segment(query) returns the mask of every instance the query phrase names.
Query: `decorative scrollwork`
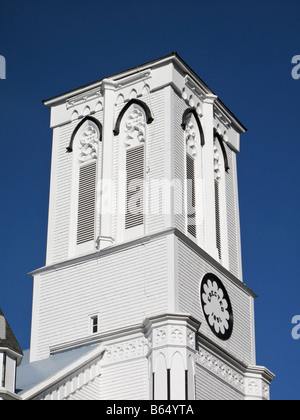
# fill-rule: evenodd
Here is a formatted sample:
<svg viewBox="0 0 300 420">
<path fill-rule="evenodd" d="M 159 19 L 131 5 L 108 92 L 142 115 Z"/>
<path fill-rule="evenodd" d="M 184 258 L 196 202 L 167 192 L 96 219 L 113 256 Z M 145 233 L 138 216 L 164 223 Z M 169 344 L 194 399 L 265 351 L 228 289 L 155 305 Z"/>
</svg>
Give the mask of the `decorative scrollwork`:
<svg viewBox="0 0 300 420">
<path fill-rule="evenodd" d="M 96 128 L 90 125 L 87 125 L 89 126 L 85 129 L 80 138 L 79 145 L 79 162 L 81 163 L 88 162 L 86 161 L 97 159 L 97 152 L 98 134 Z"/>
<path fill-rule="evenodd" d="M 221 164 L 219 151 L 214 141 L 214 174 L 215 180 L 220 181 L 221 177 Z"/>
<path fill-rule="evenodd" d="M 142 111 L 136 108 L 135 107 L 129 115 L 126 121 L 126 130 L 125 145 L 128 147 L 133 145 L 133 142 L 144 143 L 145 141 L 145 126 L 146 124 L 145 117 Z"/>
<path fill-rule="evenodd" d="M 191 118 L 189 118 L 186 123 L 185 132 L 185 136 L 187 147 L 190 151 L 193 157 L 195 157 L 197 153 L 196 142 L 196 134 L 195 127 L 193 123 Z"/>
</svg>

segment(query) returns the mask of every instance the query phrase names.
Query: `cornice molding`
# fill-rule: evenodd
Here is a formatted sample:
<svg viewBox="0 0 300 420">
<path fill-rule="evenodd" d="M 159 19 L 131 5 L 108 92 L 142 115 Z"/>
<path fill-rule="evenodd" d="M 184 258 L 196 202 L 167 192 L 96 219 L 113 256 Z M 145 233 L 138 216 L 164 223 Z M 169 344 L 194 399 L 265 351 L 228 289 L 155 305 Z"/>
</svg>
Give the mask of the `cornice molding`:
<svg viewBox="0 0 300 420">
<path fill-rule="evenodd" d="M 212 264 L 215 269 L 226 277 L 242 290 L 250 296 L 256 298 L 257 296 L 248 286 L 231 273 L 212 257 L 184 234 L 176 228 L 173 227 L 147 236 L 143 236 L 134 240 L 115 245 L 114 244 L 104 249 L 74 258 L 52 264 L 35 270 L 27 274 L 34 276 L 48 272 L 51 272 L 77 265 L 86 262 L 99 259 L 108 255 L 139 246 L 147 243 L 153 240 L 173 234 L 178 238 L 183 241 L 186 245 L 192 249 L 205 260 L 211 264 Z"/>
<path fill-rule="evenodd" d="M 196 92 L 202 97 L 215 96 L 214 92 L 208 87 L 205 83 L 184 61 L 176 52 L 174 52 L 166 56 L 146 63 L 122 72 L 111 76 L 105 79 L 101 79 L 97 81 L 49 99 L 42 101 L 44 105 L 50 108 L 55 105 L 62 103 L 68 100 L 70 101 L 69 106 L 70 106 L 73 99 L 81 101 L 91 90 L 100 91 L 103 81 L 108 79 L 113 83 L 116 88 L 119 88 L 132 83 L 138 80 L 144 80 L 150 77 L 153 69 L 171 63 L 178 68 L 185 77 L 186 83 Z M 232 123 L 241 134 L 247 130 L 228 108 L 227 108 L 218 97 L 214 102 L 216 106 Z M 169 84 L 172 84 L 171 79 Z"/>
<path fill-rule="evenodd" d="M 73 107 L 77 106 L 90 100 L 102 97 L 102 95 L 100 87 L 96 87 L 98 88 L 90 90 L 87 92 L 85 92 L 79 95 L 74 96 L 66 100 L 66 108 L 69 109 Z"/>
</svg>

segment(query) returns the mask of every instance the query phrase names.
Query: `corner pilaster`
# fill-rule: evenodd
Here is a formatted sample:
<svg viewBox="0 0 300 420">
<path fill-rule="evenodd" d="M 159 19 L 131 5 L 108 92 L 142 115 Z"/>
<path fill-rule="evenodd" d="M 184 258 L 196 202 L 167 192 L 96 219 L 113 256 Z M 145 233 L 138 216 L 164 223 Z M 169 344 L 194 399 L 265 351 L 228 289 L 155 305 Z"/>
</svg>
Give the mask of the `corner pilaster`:
<svg viewBox="0 0 300 420">
<path fill-rule="evenodd" d="M 204 122 L 203 126 L 205 141 L 205 146 L 203 149 L 203 161 L 205 178 L 204 179 L 205 214 L 205 248 L 206 252 L 218 261 L 218 251 L 216 245 L 216 219 L 215 215 L 214 178 L 214 146 L 214 103 L 218 96 L 208 93 L 203 101 L 203 116 Z"/>
<path fill-rule="evenodd" d="M 150 346 L 148 358 L 151 369 L 151 388 L 152 394 L 151 398 L 155 400 L 195 400 L 195 365 L 194 356 L 196 352 L 196 333 L 200 327 L 200 323 L 188 314 L 164 314 L 149 318 L 145 322 L 145 334 L 149 341 Z"/>
<path fill-rule="evenodd" d="M 97 244 L 99 250 L 103 249 L 109 246 L 113 243 L 112 233 L 113 195 L 113 147 L 114 135 L 113 137 L 114 113 L 115 85 L 113 81 L 109 79 L 104 79 L 102 83 L 102 89 L 104 98 L 103 121 L 103 143 L 102 166 L 102 181 L 101 204 L 101 213 L 100 236 L 98 237 Z"/>
<path fill-rule="evenodd" d="M 274 374 L 264 367 L 260 366 L 249 366 L 245 374 L 245 400 L 270 400 L 270 385 L 275 376 Z"/>
</svg>

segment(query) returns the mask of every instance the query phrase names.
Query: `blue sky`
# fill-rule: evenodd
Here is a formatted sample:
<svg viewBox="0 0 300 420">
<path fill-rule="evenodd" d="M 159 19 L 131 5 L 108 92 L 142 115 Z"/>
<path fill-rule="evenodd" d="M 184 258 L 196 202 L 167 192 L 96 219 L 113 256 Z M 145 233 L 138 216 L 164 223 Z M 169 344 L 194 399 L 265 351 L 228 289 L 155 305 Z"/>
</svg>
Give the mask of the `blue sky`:
<svg viewBox="0 0 300 420">
<path fill-rule="evenodd" d="M 106 2 L 93 0 L 26 0 L 0 1 L 0 54 L 6 58 L 7 78 L 0 81 L 0 136 L 2 149 L 0 171 L 0 245 L 2 266 L 0 285 L 0 304 L 23 348 L 29 348 L 32 298 L 32 279 L 27 273 L 45 264 L 51 149 L 51 131 L 49 127 L 49 110 L 42 104 L 42 100 L 176 51 L 221 99 L 249 130 L 242 137 L 238 163 L 244 282 L 260 296 L 255 303 L 256 315 L 257 363 L 267 367 L 277 375 L 271 387 L 272 399 L 300 399 L 299 374 L 300 341 L 292 338 L 292 317 L 300 313 L 299 236 L 299 201 L 300 81 L 292 78 L 292 57 L 300 54 L 300 2 L 295 0 L 230 1 L 190 0 L 187 4 L 177 0 L 127 1 Z"/>
</svg>

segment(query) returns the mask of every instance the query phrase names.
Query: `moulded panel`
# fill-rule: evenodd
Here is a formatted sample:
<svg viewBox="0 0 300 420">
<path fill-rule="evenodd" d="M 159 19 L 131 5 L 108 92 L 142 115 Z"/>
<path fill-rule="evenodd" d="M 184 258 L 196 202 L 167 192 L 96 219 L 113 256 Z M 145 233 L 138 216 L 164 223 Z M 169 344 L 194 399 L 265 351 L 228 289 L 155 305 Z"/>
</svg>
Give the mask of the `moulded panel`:
<svg viewBox="0 0 300 420">
<path fill-rule="evenodd" d="M 171 400 L 182 400 L 186 399 L 186 385 L 185 383 L 186 379 L 186 375 L 182 358 L 182 355 L 177 352 L 172 356 L 172 362 L 170 376 L 171 377 L 170 384 L 170 390 Z"/>
<path fill-rule="evenodd" d="M 157 358 L 156 365 L 154 380 L 154 399 L 157 400 L 167 400 L 168 398 L 168 374 L 167 372 L 165 356 L 161 353 Z"/>
</svg>

